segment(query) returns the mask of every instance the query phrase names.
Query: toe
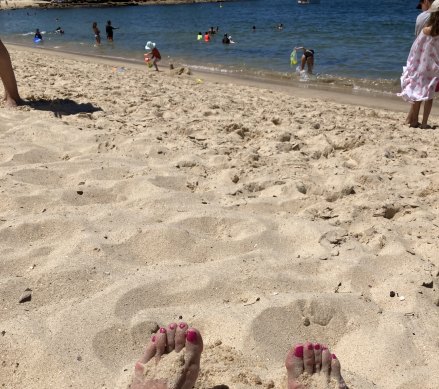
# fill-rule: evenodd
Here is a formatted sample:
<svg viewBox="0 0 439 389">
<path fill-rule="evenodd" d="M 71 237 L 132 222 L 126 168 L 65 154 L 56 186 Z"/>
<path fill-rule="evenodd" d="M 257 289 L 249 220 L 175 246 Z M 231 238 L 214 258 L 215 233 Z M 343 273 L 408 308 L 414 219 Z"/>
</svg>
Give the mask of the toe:
<svg viewBox="0 0 439 389">
<path fill-rule="evenodd" d="M 322 355 L 321 345 L 319 343 L 315 343 L 314 346 L 314 354 L 315 368 L 315 372 L 318 373 L 319 373 L 321 369 Z"/>
<path fill-rule="evenodd" d="M 175 351 L 178 352 L 182 350 L 185 345 L 186 341 L 186 333 L 188 329 L 188 325 L 186 323 L 182 322 L 177 326 L 175 336 Z"/>
<path fill-rule="evenodd" d="M 177 325 L 176 323 L 170 323 L 167 328 L 167 343 L 166 352 L 169 353 L 173 351 L 175 347 L 175 336 Z"/>
<path fill-rule="evenodd" d="M 162 326 L 156 334 L 156 357 L 159 358 L 165 353 L 167 342 L 167 333 L 166 328 L 163 327 Z"/>
<path fill-rule="evenodd" d="M 203 341 L 200 333 L 197 329 L 193 328 L 187 329 L 185 345 L 186 350 L 185 355 L 185 362 L 183 374 L 179 378 L 176 383 L 175 388 L 178 389 L 192 389 L 197 379 L 200 369 L 200 364 L 201 354 L 203 350 Z"/>
<path fill-rule="evenodd" d="M 315 363 L 314 352 L 314 348 L 312 343 L 306 342 L 304 346 L 303 360 L 304 364 L 304 369 L 308 374 L 312 375 L 314 372 Z"/>
<path fill-rule="evenodd" d="M 288 388 L 294 387 L 297 383 L 297 378 L 303 373 L 304 369 L 303 360 L 304 351 L 304 347 L 301 343 L 294 346 L 294 347 L 290 349 L 286 357 L 285 364 L 287 370 L 288 382 Z"/>
<path fill-rule="evenodd" d="M 151 337 L 150 341 L 146 347 L 144 353 L 140 359 L 139 362 L 145 364 L 150 360 L 156 355 L 156 343 L 157 337 L 155 334 Z"/>
<path fill-rule="evenodd" d="M 332 354 L 331 359 L 331 378 L 335 380 L 338 384 L 339 385 L 339 389 L 345 389 L 346 385 L 344 380 L 341 374 L 341 367 L 340 363 L 335 354 Z"/>
<path fill-rule="evenodd" d="M 327 347 L 323 346 L 322 349 L 322 358 L 321 369 L 321 373 L 327 375 L 329 379 L 331 361 L 331 356 L 330 352 Z"/>
</svg>

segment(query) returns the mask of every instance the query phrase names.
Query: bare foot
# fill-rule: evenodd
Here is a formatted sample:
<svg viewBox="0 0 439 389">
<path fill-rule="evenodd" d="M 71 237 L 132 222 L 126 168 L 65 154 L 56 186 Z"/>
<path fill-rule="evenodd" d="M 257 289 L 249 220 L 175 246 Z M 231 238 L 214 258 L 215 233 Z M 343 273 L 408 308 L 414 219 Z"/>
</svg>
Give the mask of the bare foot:
<svg viewBox="0 0 439 389">
<path fill-rule="evenodd" d="M 328 348 L 318 343 L 314 344 L 307 342 L 304 344 L 296 344 L 287 354 L 285 363 L 287 370 L 288 382 L 287 389 L 304 389 L 308 387 L 300 379 L 307 375 L 308 377 L 316 375 L 328 384 L 330 380 L 337 382 L 340 389 L 347 389 L 345 382 L 341 375 L 341 368 L 340 363 L 335 354 L 331 354 Z"/>
<path fill-rule="evenodd" d="M 152 336 L 141 359 L 136 363 L 134 375 L 130 388 L 135 389 L 192 389 L 198 377 L 200 366 L 200 360 L 203 349 L 203 343 L 201 335 L 197 329 L 188 327 L 186 323 L 171 323 L 166 328 L 162 327 L 156 334 Z M 174 351 L 178 353 L 185 347 L 185 358 L 180 372 L 174 377 L 169 377 L 165 379 L 149 379 L 145 377 L 144 372 L 146 367 L 153 366 L 156 370 L 160 368 L 160 360 L 164 354 L 170 353 Z"/>
<path fill-rule="evenodd" d="M 18 106 L 21 102 L 21 100 L 20 98 L 16 100 L 11 97 L 8 95 L 6 95 L 4 100 L 5 102 L 5 107 L 9 108 L 13 108 Z"/>
</svg>

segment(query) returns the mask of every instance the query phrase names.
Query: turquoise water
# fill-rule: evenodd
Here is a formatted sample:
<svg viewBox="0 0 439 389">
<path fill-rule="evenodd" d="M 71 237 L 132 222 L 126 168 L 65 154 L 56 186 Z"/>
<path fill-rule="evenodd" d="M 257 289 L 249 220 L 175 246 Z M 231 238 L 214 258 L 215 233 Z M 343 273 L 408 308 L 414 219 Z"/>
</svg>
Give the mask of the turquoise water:
<svg viewBox="0 0 439 389">
<path fill-rule="evenodd" d="M 315 49 L 315 72 L 335 77 L 359 78 L 397 81 L 414 37 L 414 24 L 418 12 L 415 8 L 417 1 L 385 0 L 350 1 L 346 0 L 321 0 L 319 4 L 299 5 L 296 0 L 248 0 L 234 2 L 155 6 L 140 6 L 108 8 L 54 9 L 27 9 L 0 12 L 0 35 L 5 42 L 32 45 L 33 32 L 37 28 L 44 32 L 44 47 L 74 52 L 142 60 L 145 43 L 149 40 L 155 41 L 164 58 L 212 69 L 235 72 L 271 72 L 283 74 L 292 72 L 288 59 L 294 46 L 301 45 Z M 198 31 L 205 32 L 212 26 L 219 26 L 219 33 L 209 44 L 195 40 Z M 105 25 L 108 18 L 116 28 L 114 44 L 105 41 Z M 91 26 L 94 21 L 98 21 L 103 43 L 100 47 L 94 47 L 94 37 Z M 230 33 L 237 44 L 228 46 L 222 45 L 221 40 L 223 33 Z M 52 32 L 60 25 L 65 31 L 63 37 Z M 275 26 L 282 22 L 285 28 L 280 31 Z"/>
</svg>

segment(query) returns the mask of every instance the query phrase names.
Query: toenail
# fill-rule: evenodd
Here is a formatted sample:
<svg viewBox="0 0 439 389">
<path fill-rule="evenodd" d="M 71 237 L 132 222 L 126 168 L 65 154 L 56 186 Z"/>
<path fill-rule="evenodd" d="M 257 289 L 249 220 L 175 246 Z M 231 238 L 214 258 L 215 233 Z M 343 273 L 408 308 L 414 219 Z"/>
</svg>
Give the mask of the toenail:
<svg viewBox="0 0 439 389">
<path fill-rule="evenodd" d="M 320 344 L 315 344 L 314 347 L 315 350 L 320 350 Z"/>
<path fill-rule="evenodd" d="M 326 346 L 322 346 L 322 350 L 328 350 L 328 348 Z"/>
<path fill-rule="evenodd" d="M 334 354 L 332 354 L 332 359 L 337 359 L 336 355 Z"/>
<path fill-rule="evenodd" d="M 185 328 L 186 326 L 186 324 L 184 323 L 180 323 L 179 326 L 181 329 Z"/>
<path fill-rule="evenodd" d="M 297 346 L 296 345 L 294 352 L 294 356 L 299 357 L 297 358 L 302 358 L 303 356 L 303 346 L 301 345 Z"/>
<path fill-rule="evenodd" d="M 170 324 L 169 327 L 171 330 L 174 330 L 176 326 L 175 324 Z"/>
<path fill-rule="evenodd" d="M 166 333 L 166 329 L 162 327 L 161 329 L 160 327 L 160 333 Z"/>
<path fill-rule="evenodd" d="M 312 344 L 308 344 L 307 349 L 309 350 L 313 350 L 313 345 Z"/>
<path fill-rule="evenodd" d="M 196 343 L 197 341 L 197 333 L 194 331 L 188 331 L 186 337 L 187 340 L 192 343 Z"/>
<path fill-rule="evenodd" d="M 156 337 L 154 335 L 151 339 L 152 342 L 155 342 L 156 341 Z"/>
</svg>

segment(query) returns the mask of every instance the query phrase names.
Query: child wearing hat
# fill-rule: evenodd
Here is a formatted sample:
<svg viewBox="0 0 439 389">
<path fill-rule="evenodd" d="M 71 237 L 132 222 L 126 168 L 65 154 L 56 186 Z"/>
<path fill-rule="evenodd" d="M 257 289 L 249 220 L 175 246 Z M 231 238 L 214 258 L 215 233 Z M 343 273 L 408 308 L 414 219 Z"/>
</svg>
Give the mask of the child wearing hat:
<svg viewBox="0 0 439 389">
<path fill-rule="evenodd" d="M 145 61 L 147 57 L 152 63 L 156 70 L 157 71 L 159 71 L 157 64 L 161 59 L 160 51 L 156 48 L 156 44 L 150 41 L 148 41 L 145 47 L 146 50 L 151 50 L 149 53 L 145 54 Z"/>
</svg>

